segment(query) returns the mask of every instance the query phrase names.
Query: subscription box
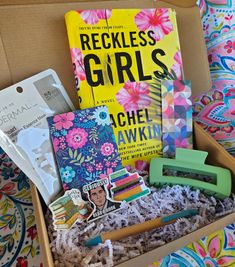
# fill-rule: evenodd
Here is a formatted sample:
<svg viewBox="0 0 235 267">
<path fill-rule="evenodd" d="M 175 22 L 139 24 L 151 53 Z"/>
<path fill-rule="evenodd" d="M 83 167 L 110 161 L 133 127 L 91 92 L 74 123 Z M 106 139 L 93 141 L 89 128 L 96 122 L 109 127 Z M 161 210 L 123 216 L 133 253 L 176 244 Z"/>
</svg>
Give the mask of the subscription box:
<svg viewBox="0 0 235 267">
<path fill-rule="evenodd" d="M 205 45 L 204 43 L 199 10 L 194 0 L 174 0 L 156 1 L 152 0 L 106 1 L 95 1 L 89 2 L 85 1 L 45 0 L 1 0 L 0 5 L 0 88 L 4 88 L 48 68 L 54 69 L 57 73 L 75 105 L 78 105 L 67 36 L 64 19 L 64 15 L 67 11 L 77 9 L 120 8 L 135 8 L 168 7 L 176 9 L 178 28 L 184 68 L 185 78 L 192 81 L 192 85 L 193 95 L 197 95 L 203 91 L 207 91 L 210 87 L 210 76 Z M 235 212 L 211 224 L 181 238 L 124 263 L 118 266 L 144 266 L 178 249 L 235 221 Z M 229 168 L 235 176 L 235 168 L 234 159 L 206 133 L 197 125 L 194 124 L 194 137 L 195 148 L 208 151 L 209 152 L 208 163 Z M 50 267 L 54 266 L 41 203 L 36 188 L 32 184 L 31 188 L 37 221 L 37 226 L 43 255 L 44 265 Z M 235 194 L 235 188 L 233 185 L 233 191 Z"/>
</svg>

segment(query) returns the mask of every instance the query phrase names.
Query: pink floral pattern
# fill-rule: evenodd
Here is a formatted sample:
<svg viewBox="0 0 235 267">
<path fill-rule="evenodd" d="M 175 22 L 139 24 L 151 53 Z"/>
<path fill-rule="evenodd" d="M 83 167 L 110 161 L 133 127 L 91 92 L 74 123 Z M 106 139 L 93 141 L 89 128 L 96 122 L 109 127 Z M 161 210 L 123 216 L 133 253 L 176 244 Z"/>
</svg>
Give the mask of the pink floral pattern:
<svg viewBox="0 0 235 267">
<path fill-rule="evenodd" d="M 82 148 L 86 143 L 88 139 L 87 138 L 88 134 L 87 133 L 84 129 L 80 128 L 76 128 L 69 131 L 67 137 L 66 135 L 66 140 L 69 146 L 75 149 L 80 148 Z"/>
<path fill-rule="evenodd" d="M 122 105 L 125 111 L 126 112 L 131 111 L 135 111 L 139 109 L 144 109 L 148 107 L 151 103 L 152 101 L 150 96 L 149 95 L 150 91 L 149 90 L 149 86 L 147 83 L 143 82 L 131 82 L 129 81 L 124 84 L 123 88 L 120 89 L 116 95 L 116 98 L 120 105 Z"/>
<path fill-rule="evenodd" d="M 106 156 L 110 156 L 114 151 L 114 148 L 112 143 L 104 143 L 101 147 L 101 153 Z"/>
<path fill-rule="evenodd" d="M 122 166 L 120 157 L 114 135 L 107 107 L 105 106 L 96 107 L 82 110 L 73 111 L 74 117 L 72 125 L 68 130 L 63 129 L 57 131 L 53 117 L 54 116 L 48 118 L 48 122 L 50 130 L 51 138 L 53 141 L 53 146 L 56 154 L 56 158 L 60 172 L 61 179 L 65 190 L 76 188 L 81 190 L 84 185 L 101 178 L 107 175 L 109 169 L 114 171 L 119 170 Z"/>
<path fill-rule="evenodd" d="M 182 79 L 183 78 L 182 75 L 183 71 L 182 68 L 183 64 L 182 61 L 181 52 L 179 51 L 177 51 L 174 56 L 174 63 L 171 69 L 172 69 L 178 78 L 178 79 Z"/>
<path fill-rule="evenodd" d="M 112 11 L 109 9 L 102 9 L 98 10 L 85 10 L 79 11 L 78 9 L 78 12 L 86 24 L 92 25 L 96 24 L 101 20 L 106 20 L 110 18 L 111 14 Z"/>
<path fill-rule="evenodd" d="M 84 61 L 83 59 L 84 57 L 79 48 L 71 48 L 70 51 L 71 56 L 73 64 L 73 68 L 76 84 L 76 88 L 79 88 L 80 82 L 84 80 L 86 80 L 86 76 L 85 71 Z"/>
<path fill-rule="evenodd" d="M 197 267 L 201 266 L 214 267 L 224 267 L 235 266 L 235 253 L 234 249 L 235 245 L 235 224 L 231 224 L 223 229 L 216 232 L 202 239 L 187 246 L 180 250 L 175 252 L 164 258 L 152 263 L 149 267 L 157 266 L 161 267 L 170 266 L 184 266 Z"/>
<path fill-rule="evenodd" d="M 60 143 L 58 138 L 53 138 L 53 144 L 55 152 L 56 152 L 56 154 L 59 149 L 59 145 Z"/>
<path fill-rule="evenodd" d="M 55 116 L 53 120 L 55 124 L 55 128 L 58 130 L 59 130 L 63 129 L 61 128 L 68 129 L 74 124 L 72 122 L 74 118 L 74 114 L 72 112 L 68 112 L 68 113 L 57 115 Z"/>
<path fill-rule="evenodd" d="M 173 30 L 173 25 L 171 21 L 170 22 L 169 14 L 168 10 L 163 8 L 160 8 L 156 9 L 144 9 L 135 16 L 135 21 L 136 25 L 140 31 L 143 31 L 150 30 L 154 32 L 153 38 L 157 41 L 158 41 L 168 34 Z"/>
</svg>

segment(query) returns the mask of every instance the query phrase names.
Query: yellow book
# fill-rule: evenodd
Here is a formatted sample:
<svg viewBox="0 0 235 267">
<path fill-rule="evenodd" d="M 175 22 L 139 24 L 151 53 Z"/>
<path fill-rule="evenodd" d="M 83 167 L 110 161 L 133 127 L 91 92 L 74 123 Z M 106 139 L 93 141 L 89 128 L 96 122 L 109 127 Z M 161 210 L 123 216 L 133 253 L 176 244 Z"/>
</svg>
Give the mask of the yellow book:
<svg viewBox="0 0 235 267">
<path fill-rule="evenodd" d="M 70 11 L 65 16 L 70 49 L 81 109 L 104 105 L 108 107 L 116 141 L 124 165 L 134 165 L 137 160 L 149 162 L 151 158 L 162 155 L 161 132 L 161 79 L 182 79 L 182 65 L 175 10 L 164 8 L 156 9 L 111 9 Z"/>
</svg>

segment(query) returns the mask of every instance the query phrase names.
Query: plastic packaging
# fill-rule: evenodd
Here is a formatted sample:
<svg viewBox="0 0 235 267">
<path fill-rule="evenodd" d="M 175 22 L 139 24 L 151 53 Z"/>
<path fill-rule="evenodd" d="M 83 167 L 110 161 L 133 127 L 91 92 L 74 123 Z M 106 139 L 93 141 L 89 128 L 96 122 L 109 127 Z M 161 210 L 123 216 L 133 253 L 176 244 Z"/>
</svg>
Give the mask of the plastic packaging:
<svg viewBox="0 0 235 267">
<path fill-rule="evenodd" d="M 18 166 L 33 182 L 37 187 L 47 205 L 51 203 L 55 197 L 62 189 L 61 182 L 55 163 L 52 146 L 50 141 L 48 125 L 46 117 L 74 110 L 74 107 L 59 79 L 55 71 L 49 69 L 22 81 L 5 89 L 0 91 L 0 145 L 11 158 Z"/>
</svg>

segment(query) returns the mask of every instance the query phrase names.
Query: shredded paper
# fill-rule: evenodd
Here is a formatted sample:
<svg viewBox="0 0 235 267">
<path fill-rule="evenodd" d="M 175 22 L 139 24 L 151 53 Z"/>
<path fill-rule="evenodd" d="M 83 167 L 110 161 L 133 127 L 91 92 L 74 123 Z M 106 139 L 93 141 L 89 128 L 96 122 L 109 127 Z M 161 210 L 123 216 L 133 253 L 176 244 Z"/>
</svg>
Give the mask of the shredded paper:
<svg viewBox="0 0 235 267">
<path fill-rule="evenodd" d="M 151 194 L 142 198 L 129 203 L 122 204 L 122 209 L 116 212 L 89 224 L 85 223 L 76 223 L 70 230 L 56 231 L 54 230 L 50 214 L 47 215 L 48 231 L 51 242 L 51 248 L 55 262 L 55 266 L 63 266 L 67 267 L 72 266 L 87 266 L 85 267 L 113 266 L 161 246 L 214 221 L 219 217 L 234 211 L 235 201 L 235 195 L 222 201 L 211 197 L 207 197 L 198 190 L 193 190 L 187 186 L 183 187 L 178 185 L 171 187 L 167 186 L 160 189 L 151 188 Z M 84 247 L 85 241 L 101 233 L 118 229 L 152 219 L 178 212 L 185 209 L 199 208 L 199 214 L 189 218 L 182 218 L 178 220 L 173 224 L 162 227 L 117 241 L 113 242 L 108 240 L 104 243 L 92 248 Z"/>
</svg>

